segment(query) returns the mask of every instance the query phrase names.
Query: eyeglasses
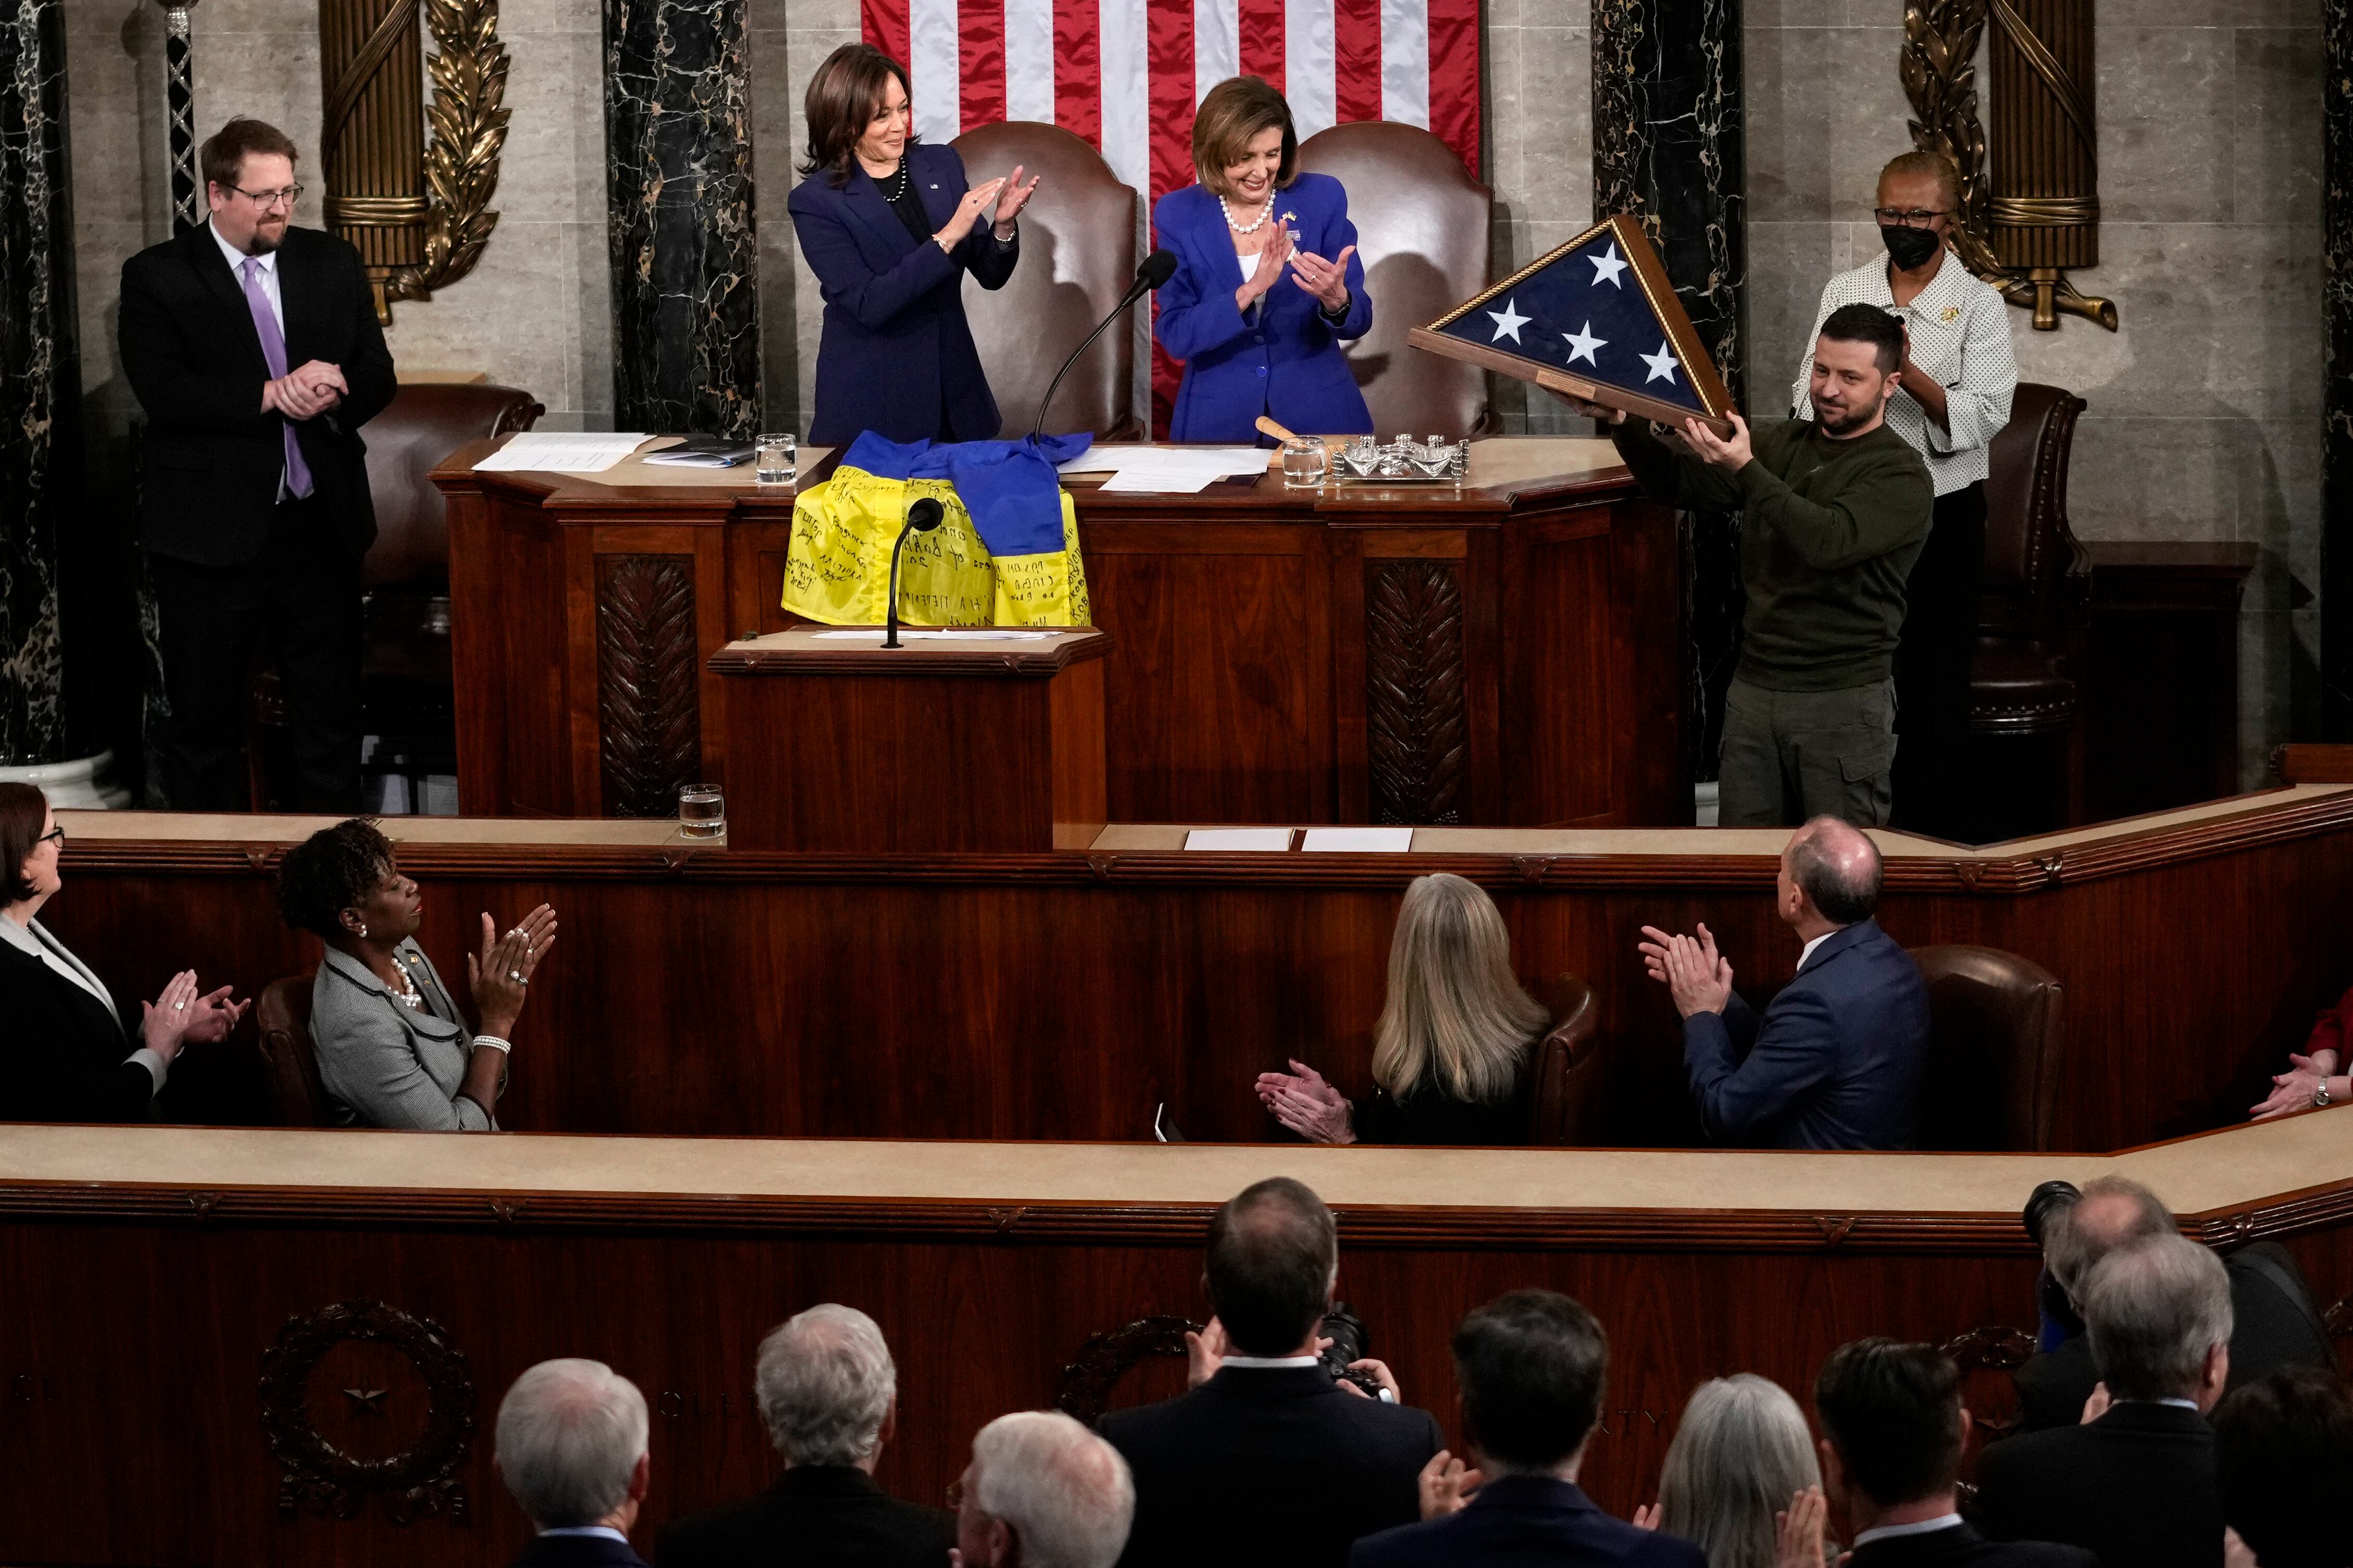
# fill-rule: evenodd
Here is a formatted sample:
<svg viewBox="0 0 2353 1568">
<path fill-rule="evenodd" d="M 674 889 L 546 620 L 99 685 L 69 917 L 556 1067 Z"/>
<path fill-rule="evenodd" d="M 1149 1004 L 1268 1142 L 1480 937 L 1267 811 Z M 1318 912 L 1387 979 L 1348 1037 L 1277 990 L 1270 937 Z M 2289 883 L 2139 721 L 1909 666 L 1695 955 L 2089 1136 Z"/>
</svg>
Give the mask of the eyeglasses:
<svg viewBox="0 0 2353 1568">
<path fill-rule="evenodd" d="M 66 841 L 66 831 L 62 825 L 58 825 L 48 833 L 39 837 L 35 842 L 36 846 L 45 843 L 55 843 L 62 849 Z"/>
<path fill-rule="evenodd" d="M 1939 216 L 1950 216 L 1948 210 L 1901 209 L 1873 207 L 1873 215 L 1879 225 L 1891 226 L 1926 227 Z"/>
<path fill-rule="evenodd" d="M 301 197 L 304 187 L 298 184 L 279 190 L 260 193 L 246 191 L 232 184 L 229 188 L 254 203 L 256 206 L 267 210 L 281 205 L 290 211 Z"/>
</svg>

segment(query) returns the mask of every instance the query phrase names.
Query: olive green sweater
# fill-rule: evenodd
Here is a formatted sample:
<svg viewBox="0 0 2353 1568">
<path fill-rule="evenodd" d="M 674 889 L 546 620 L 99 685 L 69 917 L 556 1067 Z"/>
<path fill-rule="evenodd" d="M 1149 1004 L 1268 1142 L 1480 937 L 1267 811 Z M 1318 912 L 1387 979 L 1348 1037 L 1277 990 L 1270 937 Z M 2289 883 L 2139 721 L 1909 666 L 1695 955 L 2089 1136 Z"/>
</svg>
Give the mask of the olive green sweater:
<svg viewBox="0 0 2353 1568">
<path fill-rule="evenodd" d="M 1884 425 L 1860 437 L 1831 439 L 1807 419 L 1752 430 L 1753 460 L 1736 474 L 1711 466 L 1655 438 L 1645 422 L 1630 417 L 1611 432 L 1619 450 L 1647 494 L 1674 507 L 1745 510 L 1740 555 L 1746 605 L 1738 676 L 1757 687 L 1790 691 L 1834 690 L 1872 685 L 1888 679 L 1905 612 L 1906 578 L 1928 535 L 1935 498 L 1932 481 L 1919 453 Z"/>
</svg>

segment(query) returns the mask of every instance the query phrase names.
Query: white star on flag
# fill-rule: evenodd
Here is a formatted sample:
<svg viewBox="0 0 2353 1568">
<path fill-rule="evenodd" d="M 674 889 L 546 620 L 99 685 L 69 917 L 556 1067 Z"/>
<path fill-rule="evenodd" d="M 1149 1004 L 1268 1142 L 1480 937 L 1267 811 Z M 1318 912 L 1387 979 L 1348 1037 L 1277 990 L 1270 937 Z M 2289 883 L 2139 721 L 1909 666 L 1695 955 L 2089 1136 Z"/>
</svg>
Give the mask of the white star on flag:
<svg viewBox="0 0 2353 1568">
<path fill-rule="evenodd" d="M 1561 334 L 1571 347 L 1568 362 L 1572 363 L 1581 359 L 1599 367 L 1594 353 L 1601 346 L 1605 346 L 1608 341 L 1591 335 L 1591 323 L 1589 318 L 1578 334 Z"/>
<path fill-rule="evenodd" d="M 1672 384 L 1675 382 L 1676 362 L 1670 345 L 1663 342 L 1657 353 L 1639 356 L 1650 369 L 1644 384 L 1663 378 Z"/>
<path fill-rule="evenodd" d="M 1521 343 L 1519 329 L 1533 319 L 1516 314 L 1515 300 L 1508 299 L 1504 312 L 1486 311 L 1496 324 L 1493 342 L 1501 342 L 1507 334 L 1515 343 Z"/>
<path fill-rule="evenodd" d="M 1602 280 L 1609 280 L 1614 287 L 1623 289 L 1618 275 L 1625 269 L 1628 263 L 1619 256 L 1613 241 L 1603 257 L 1588 257 L 1585 258 L 1597 268 L 1592 286 L 1598 287 Z"/>
</svg>

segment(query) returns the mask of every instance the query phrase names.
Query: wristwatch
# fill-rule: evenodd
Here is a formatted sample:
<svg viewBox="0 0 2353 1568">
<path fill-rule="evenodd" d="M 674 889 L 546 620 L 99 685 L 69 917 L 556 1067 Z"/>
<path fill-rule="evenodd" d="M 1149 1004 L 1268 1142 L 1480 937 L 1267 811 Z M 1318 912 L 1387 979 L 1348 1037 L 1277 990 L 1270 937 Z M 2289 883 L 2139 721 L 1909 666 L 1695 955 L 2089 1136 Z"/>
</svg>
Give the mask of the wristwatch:
<svg viewBox="0 0 2353 1568">
<path fill-rule="evenodd" d="M 2313 1100 L 2313 1105 L 2316 1108 L 2323 1108 L 2334 1103 L 2327 1086 L 2327 1078 L 2324 1075 L 2319 1078 Z"/>
</svg>

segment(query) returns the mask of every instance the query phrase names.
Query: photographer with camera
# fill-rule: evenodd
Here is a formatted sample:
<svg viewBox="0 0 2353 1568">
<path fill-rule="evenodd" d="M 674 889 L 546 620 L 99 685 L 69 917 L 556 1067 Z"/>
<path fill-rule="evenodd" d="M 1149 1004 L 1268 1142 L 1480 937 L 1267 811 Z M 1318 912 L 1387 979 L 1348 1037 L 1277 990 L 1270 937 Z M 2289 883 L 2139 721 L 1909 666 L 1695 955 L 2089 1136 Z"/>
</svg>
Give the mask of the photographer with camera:
<svg viewBox="0 0 2353 1568">
<path fill-rule="evenodd" d="M 2150 1189 L 2127 1178 L 2112 1176 L 2088 1182 L 2080 1189 L 2062 1181 L 2042 1183 L 2031 1195 L 2021 1217 L 2026 1229 L 2042 1249 L 2046 1268 L 2040 1287 L 2043 1328 L 2041 1350 L 2014 1374 L 2020 1401 L 2018 1432 L 2078 1425 L 2100 1379 L 2078 1304 L 2082 1289 L 2095 1265 L 2109 1254 L 2152 1237 L 2179 1234 L 2174 1215 Z M 2234 1325 L 2230 1337 L 2229 1384 L 2232 1390 L 2290 1365 L 2334 1366 L 2329 1340 L 2307 1287 L 2290 1253 L 2266 1241 L 2239 1247 L 2222 1260 L 2230 1283 Z"/>
<path fill-rule="evenodd" d="M 1337 1274 L 1336 1231 L 1329 1208 L 1295 1179 L 1274 1178 L 1253 1184 L 1222 1206 L 1211 1224 L 1203 1284 L 1216 1314 L 1201 1332 L 1187 1335 L 1191 1390 L 1161 1404 L 1105 1415 L 1100 1430 L 1131 1467 L 1136 1510 L 1121 1568 L 1206 1564 L 1341 1568 L 1356 1538 L 1421 1518 L 1420 1475 L 1444 1447 L 1439 1426 L 1428 1413 L 1399 1405 L 1396 1382 L 1380 1363 L 1347 1353 L 1363 1348 L 1361 1325 L 1333 1303 Z"/>
</svg>

